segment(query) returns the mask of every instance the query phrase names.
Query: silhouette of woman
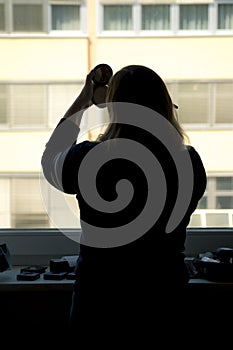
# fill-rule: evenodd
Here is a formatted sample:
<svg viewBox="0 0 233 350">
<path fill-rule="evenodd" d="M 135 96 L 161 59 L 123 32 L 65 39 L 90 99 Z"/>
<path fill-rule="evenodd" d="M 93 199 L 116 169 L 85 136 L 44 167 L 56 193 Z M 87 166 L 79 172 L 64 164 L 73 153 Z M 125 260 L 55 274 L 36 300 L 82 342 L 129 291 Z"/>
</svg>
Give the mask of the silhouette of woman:
<svg viewBox="0 0 233 350">
<path fill-rule="evenodd" d="M 167 327 L 184 310 L 186 291 L 189 278 L 184 259 L 186 231 L 191 216 L 204 193 L 206 186 L 206 173 L 201 159 L 197 151 L 187 141 L 185 133 L 178 121 L 176 107 L 173 103 L 163 80 L 150 68 L 140 65 L 129 65 L 121 69 L 111 77 L 107 90 L 106 103 L 109 115 L 109 124 L 96 141 L 76 142 L 80 131 L 80 123 L 86 109 L 92 105 L 94 69 L 90 71 L 81 92 L 59 122 L 46 145 L 42 158 L 42 164 L 44 175 L 49 183 L 63 192 L 76 195 L 79 207 L 83 236 L 76 268 L 76 279 L 74 283 L 70 321 L 73 326 L 87 331 L 112 329 L 117 334 L 133 325 L 135 330 L 149 327 L 155 318 L 162 325 Z M 98 201 L 94 195 L 95 189 L 103 201 Z M 168 225 L 172 215 L 174 219 L 168 231 Z M 96 190 L 92 185 L 94 175 Z M 97 200 L 92 207 L 90 202 Z"/>
</svg>

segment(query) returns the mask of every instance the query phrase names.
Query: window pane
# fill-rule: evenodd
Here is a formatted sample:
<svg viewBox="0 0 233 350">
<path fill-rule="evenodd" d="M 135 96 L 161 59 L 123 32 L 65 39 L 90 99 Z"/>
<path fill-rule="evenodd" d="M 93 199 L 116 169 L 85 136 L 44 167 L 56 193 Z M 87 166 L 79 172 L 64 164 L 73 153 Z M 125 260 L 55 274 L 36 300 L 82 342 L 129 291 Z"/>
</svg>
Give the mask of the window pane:
<svg viewBox="0 0 233 350">
<path fill-rule="evenodd" d="M 7 86 L 5 85 L 0 85 L 0 124 L 6 124 L 7 122 Z"/>
<path fill-rule="evenodd" d="M 190 219 L 189 227 L 200 227 L 202 226 L 201 215 L 199 214 L 193 214 Z"/>
<path fill-rule="evenodd" d="M 208 5 L 180 5 L 180 29 L 193 30 L 198 30 L 208 29 Z"/>
<path fill-rule="evenodd" d="M 46 213 L 43 204 L 40 190 L 39 179 L 23 178 L 11 179 L 11 195 L 12 217 L 12 227 L 16 228 L 31 227 L 49 227 L 49 221 Z"/>
<path fill-rule="evenodd" d="M 9 179 L 4 179 L 6 178 L 1 179 L 0 177 L 0 191 L 1 195 L 0 208 L 0 227 L 11 227 L 11 208 L 9 195 L 10 189 L 10 183 Z"/>
<path fill-rule="evenodd" d="M 52 30 L 80 30 L 80 7 L 77 5 L 52 5 Z"/>
<path fill-rule="evenodd" d="M 220 83 L 216 84 L 216 122 L 219 123 L 233 123 L 233 83 Z"/>
<path fill-rule="evenodd" d="M 62 117 L 66 111 L 67 107 L 72 103 L 81 90 L 82 86 L 81 84 L 55 84 L 49 86 L 49 109 L 50 123 L 54 126 L 57 124 L 59 116 Z"/>
<path fill-rule="evenodd" d="M 168 84 L 168 88 L 172 96 L 174 103 L 178 104 L 179 107 L 178 112 L 178 116 L 181 123 L 198 123 L 205 124 L 209 122 L 209 117 L 210 113 L 209 108 L 209 84 L 191 83 L 182 83 L 178 84 Z"/>
<path fill-rule="evenodd" d="M 58 118 L 63 116 L 67 108 L 74 100 L 77 95 L 81 90 L 83 84 L 66 83 L 62 84 L 0 84 L 0 128 L 7 125 L 12 128 L 21 126 L 26 127 L 39 127 L 49 125 L 53 127 L 57 124 Z"/>
<path fill-rule="evenodd" d="M 219 190 L 233 190 L 233 177 L 217 177 L 216 180 L 216 189 Z"/>
<path fill-rule="evenodd" d="M 17 229 L 24 228 L 26 229 L 31 228 L 48 228 L 49 226 L 49 222 L 47 214 L 25 214 L 17 213 L 12 215 L 12 227 L 15 228 L 19 228 Z"/>
<path fill-rule="evenodd" d="M 13 178 L 11 181 L 12 201 L 11 205 L 13 213 L 36 213 L 44 211 L 44 206 L 42 200 L 40 189 L 40 185 L 39 178 Z"/>
<path fill-rule="evenodd" d="M 218 7 L 218 29 L 233 29 L 233 4 L 219 4 Z"/>
<path fill-rule="evenodd" d="M 216 199 L 216 209 L 233 209 L 233 195 L 231 196 L 217 196 Z"/>
<path fill-rule="evenodd" d="M 207 197 L 205 196 L 203 197 L 202 197 L 198 204 L 197 210 L 198 209 L 206 209 L 207 207 Z"/>
<path fill-rule="evenodd" d="M 142 8 L 142 29 L 145 30 L 163 30 L 170 29 L 170 5 L 143 5 Z"/>
<path fill-rule="evenodd" d="M 2 4 L 0 4 L 0 31 L 5 31 L 5 20 L 4 5 Z"/>
<path fill-rule="evenodd" d="M 47 123 L 47 94 L 45 85 L 11 85 L 12 90 L 11 107 L 11 120 L 12 124 L 17 126 L 38 125 L 40 126 Z"/>
<path fill-rule="evenodd" d="M 228 227 L 229 225 L 229 221 L 228 214 L 220 213 L 209 213 L 207 214 L 206 215 L 206 221 L 207 227 Z"/>
<path fill-rule="evenodd" d="M 43 20 L 42 9 L 42 5 L 38 5 L 34 4 L 36 5 L 13 5 L 13 31 L 18 32 L 39 32 L 43 31 Z"/>
<path fill-rule="evenodd" d="M 128 5 L 105 5 L 104 8 L 104 30 L 132 30 L 132 6 Z"/>
</svg>

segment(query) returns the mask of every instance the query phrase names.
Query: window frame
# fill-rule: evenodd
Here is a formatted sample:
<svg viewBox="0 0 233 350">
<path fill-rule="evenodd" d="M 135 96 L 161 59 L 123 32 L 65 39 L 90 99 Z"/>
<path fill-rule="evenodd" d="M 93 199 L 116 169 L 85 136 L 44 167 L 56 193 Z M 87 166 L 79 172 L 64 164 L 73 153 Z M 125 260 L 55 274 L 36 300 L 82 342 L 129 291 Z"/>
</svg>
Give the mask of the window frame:
<svg viewBox="0 0 233 350">
<path fill-rule="evenodd" d="M 218 189 L 217 186 L 217 178 L 223 177 L 224 178 L 233 178 L 233 173 L 210 173 L 208 177 L 208 181 L 210 188 L 206 191 L 207 203 L 207 209 L 211 209 L 211 205 L 212 206 L 218 210 L 220 210 L 216 208 L 217 198 L 218 196 L 229 197 L 233 197 L 233 189 L 223 190 Z M 208 192 L 209 190 L 211 194 L 209 195 L 208 196 Z"/>
<path fill-rule="evenodd" d="M 132 6 L 132 22 L 133 26 L 132 30 L 104 30 L 104 4 L 100 4 L 97 8 L 97 35 L 100 36 L 107 36 L 128 37 L 135 36 L 135 32 L 137 32 L 137 22 L 136 18 L 137 14 L 137 3 L 135 6 L 131 4 L 127 4 L 126 0 L 126 5 Z M 114 4 L 117 5 L 117 4 L 118 3 Z"/>
<path fill-rule="evenodd" d="M 198 80 L 200 79 L 194 80 L 172 80 L 168 79 L 164 82 L 167 84 L 169 90 L 169 85 L 176 84 L 208 84 L 209 86 L 209 96 L 208 96 L 210 108 L 209 115 L 208 114 L 206 123 L 182 123 L 183 126 L 185 130 L 190 130 L 188 131 L 197 130 L 232 130 L 233 128 L 233 120 L 232 123 L 217 123 L 216 120 L 216 112 L 215 108 L 216 104 L 216 98 L 217 94 L 216 89 L 217 84 L 221 84 L 221 83 L 225 84 L 229 83 L 233 84 L 233 80 Z M 174 103 L 178 104 L 177 101 L 174 101 Z M 179 115 L 179 108 L 178 110 L 178 117 Z M 171 91 L 170 94 L 172 94 Z"/>
<path fill-rule="evenodd" d="M 79 244 L 76 240 L 77 234 L 81 235 L 81 228 L 51 228 L 25 228 L 21 229 L 17 228 L 0 228 L 0 241 L 7 244 L 11 255 L 12 265 L 31 265 L 42 264 L 49 265 L 50 259 L 70 255 L 79 255 Z M 186 256 L 195 256 L 200 252 L 209 251 L 213 251 L 220 246 L 233 247 L 233 226 L 231 227 L 188 227 L 184 252 Z M 33 177 L 33 174 L 29 174 L 28 177 Z"/>
<path fill-rule="evenodd" d="M 52 113 L 53 109 L 52 108 L 53 102 L 52 91 L 52 87 L 57 85 L 62 87 L 69 86 L 76 86 L 74 90 L 74 94 L 70 101 L 67 101 L 68 104 L 72 102 L 78 91 L 81 91 L 83 84 L 83 80 L 65 81 L 60 80 L 56 81 L 20 81 L 1 81 L 0 85 L 7 86 L 4 92 L 5 96 L 6 114 L 7 118 L 6 123 L 0 123 L 0 131 L 5 131 L 14 130 L 14 131 L 29 130 L 37 131 L 44 130 L 50 130 L 56 126 L 57 120 L 55 121 L 53 120 Z M 47 105 L 47 109 L 45 112 L 45 123 L 41 122 L 37 124 L 18 125 L 13 123 L 13 118 L 11 112 L 12 107 L 11 102 L 14 98 L 13 88 L 15 85 L 36 86 L 42 86 L 44 89 L 44 96 L 43 103 Z M 5 98 L 0 96 L 0 100 Z"/>
<path fill-rule="evenodd" d="M 143 3 L 140 3 L 140 1 L 132 3 L 132 2 L 127 3 L 127 0 L 124 3 L 132 6 L 133 18 L 133 31 L 113 31 L 109 30 L 107 31 L 103 30 L 103 13 L 105 4 L 99 1 L 97 8 L 97 37 L 125 37 L 129 36 L 146 37 L 165 37 L 176 36 L 180 37 L 199 36 L 233 36 L 233 28 L 229 30 L 219 30 L 217 25 L 218 15 L 217 13 L 218 9 L 218 4 L 233 4 L 233 0 L 218 0 L 213 3 L 206 2 L 203 0 L 202 4 L 207 5 L 208 7 L 208 29 L 202 30 L 181 30 L 179 27 L 179 12 L 180 6 L 184 3 L 175 3 L 171 1 L 170 6 L 170 18 L 171 30 L 141 30 L 141 16 Z M 200 5 L 200 2 L 197 2 L 196 5 Z M 191 4 L 195 5 L 195 2 Z M 117 6 L 117 0 L 116 3 Z"/>
<path fill-rule="evenodd" d="M 210 6 L 208 3 L 205 3 L 204 0 L 202 4 L 198 3 L 197 4 L 193 3 L 187 4 L 180 3 L 182 4 L 176 4 L 173 6 L 177 6 L 177 19 L 176 17 L 177 25 L 177 29 L 178 27 L 177 33 L 178 35 L 187 36 L 203 36 L 210 35 L 211 33 L 210 22 L 211 24 L 210 17 L 211 13 Z M 184 5 L 188 5 L 186 6 L 193 5 L 207 5 L 208 7 L 207 11 L 208 15 L 207 22 L 208 20 L 208 28 L 206 29 L 181 29 L 179 25 L 180 21 L 180 7 Z"/>
<path fill-rule="evenodd" d="M 232 36 L 233 34 L 233 28 L 231 29 L 218 29 L 218 5 L 225 4 L 232 4 L 233 6 L 233 1 L 231 0 L 217 0 L 213 5 L 215 10 L 214 25 L 214 29 L 215 27 L 216 34 L 221 35 Z"/>
<path fill-rule="evenodd" d="M 13 0 L 0 0 L 0 4 L 5 4 L 5 31 L 0 32 L 0 37 L 23 37 L 21 38 L 28 37 L 87 37 L 87 16 L 86 1 L 82 0 L 80 4 L 76 3 L 80 6 L 80 30 L 51 30 L 52 26 L 51 24 L 52 20 L 51 7 L 50 0 L 31 0 L 31 4 L 41 4 L 42 8 L 42 19 L 43 27 L 41 32 L 13 32 Z M 28 5 L 27 0 L 16 0 L 17 4 L 23 4 Z M 70 1 L 67 4 L 64 0 L 64 3 L 68 5 L 76 2 L 74 1 Z"/>
</svg>

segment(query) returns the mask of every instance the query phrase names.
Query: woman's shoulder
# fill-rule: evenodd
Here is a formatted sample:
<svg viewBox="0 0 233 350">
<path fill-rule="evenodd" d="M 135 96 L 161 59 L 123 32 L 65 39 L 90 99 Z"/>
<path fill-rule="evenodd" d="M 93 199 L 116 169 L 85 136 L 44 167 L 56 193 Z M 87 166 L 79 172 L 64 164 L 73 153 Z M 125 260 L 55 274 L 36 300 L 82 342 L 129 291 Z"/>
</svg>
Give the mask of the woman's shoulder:
<svg viewBox="0 0 233 350">
<path fill-rule="evenodd" d="M 73 145 L 73 147 L 74 147 L 76 151 L 83 152 L 87 152 L 100 143 L 97 141 L 83 140 L 85 141 L 82 141 Z"/>
<path fill-rule="evenodd" d="M 194 172 L 197 171 L 199 175 L 199 179 L 201 177 L 201 173 L 202 174 L 206 182 L 206 175 L 205 166 L 204 166 L 202 158 L 198 151 L 197 152 L 196 148 L 191 145 L 185 145 L 186 148 L 189 153 L 190 157 L 192 161 L 193 167 Z"/>
<path fill-rule="evenodd" d="M 81 161 L 91 149 L 96 146 L 99 142 L 95 141 L 84 140 L 73 144 L 66 155 L 66 162 L 73 161 L 75 157 L 76 161 L 79 161 L 77 160 Z"/>
<path fill-rule="evenodd" d="M 189 144 L 184 146 L 186 147 L 185 148 L 188 152 L 190 156 L 193 161 L 197 161 L 201 163 L 202 163 L 201 155 L 200 154 L 198 150 L 193 146 Z"/>
<path fill-rule="evenodd" d="M 81 148 L 85 148 L 89 149 L 92 148 L 98 144 L 99 144 L 99 141 L 95 141 L 85 140 L 81 142 L 76 144 L 76 146 L 80 147 Z"/>
<path fill-rule="evenodd" d="M 188 144 L 184 146 L 185 150 L 187 150 L 189 152 L 190 156 L 196 156 L 200 157 L 200 155 L 198 151 L 197 151 L 195 147 L 189 144 Z"/>
<path fill-rule="evenodd" d="M 205 172 L 205 170 L 202 158 L 200 154 L 196 149 L 194 146 L 190 145 L 185 145 L 185 149 L 187 150 L 192 161 L 192 162 L 194 169 L 204 170 L 202 171 Z"/>
</svg>

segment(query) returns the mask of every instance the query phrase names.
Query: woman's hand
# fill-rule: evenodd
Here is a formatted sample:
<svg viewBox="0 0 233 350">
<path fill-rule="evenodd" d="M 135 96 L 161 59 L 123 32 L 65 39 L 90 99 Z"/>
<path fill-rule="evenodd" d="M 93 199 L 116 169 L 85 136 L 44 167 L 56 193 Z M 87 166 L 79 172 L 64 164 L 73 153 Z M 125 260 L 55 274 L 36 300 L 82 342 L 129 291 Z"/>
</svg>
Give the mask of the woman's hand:
<svg viewBox="0 0 233 350">
<path fill-rule="evenodd" d="M 94 70 L 91 70 L 86 77 L 85 83 L 84 86 L 79 95 L 77 98 L 77 103 L 79 103 L 82 108 L 85 109 L 89 107 L 93 104 L 92 100 L 93 94 L 93 85 L 94 85 L 92 80 L 95 73 Z"/>
<path fill-rule="evenodd" d="M 92 79 L 94 75 L 94 70 L 91 70 L 86 77 L 85 83 L 80 93 L 73 103 L 70 107 L 65 114 L 63 118 L 67 118 L 72 116 L 78 112 L 82 112 L 93 104 L 92 100 L 93 94 L 93 84 L 94 86 Z"/>
</svg>

